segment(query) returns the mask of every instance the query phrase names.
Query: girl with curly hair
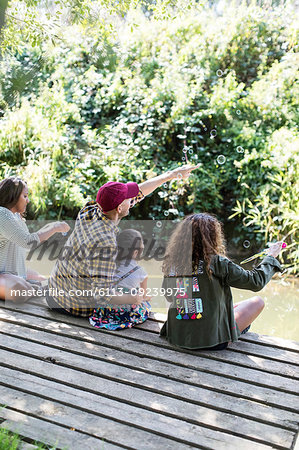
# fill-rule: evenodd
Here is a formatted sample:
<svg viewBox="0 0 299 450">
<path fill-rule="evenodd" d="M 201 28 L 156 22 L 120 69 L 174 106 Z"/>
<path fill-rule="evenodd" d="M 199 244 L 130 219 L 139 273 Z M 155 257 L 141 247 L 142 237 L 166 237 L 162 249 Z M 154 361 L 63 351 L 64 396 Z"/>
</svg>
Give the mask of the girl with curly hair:
<svg viewBox="0 0 299 450">
<path fill-rule="evenodd" d="M 282 247 L 281 242 L 272 245 L 269 249 L 267 255 L 257 267 L 250 271 L 245 270 L 228 259 L 225 254 L 225 243 L 221 223 L 213 216 L 206 213 L 190 215 L 179 224 L 173 233 L 168 244 L 163 265 L 164 280 L 163 285 L 167 293 L 172 292 L 166 298 L 171 302 L 166 323 L 162 327 L 161 333 L 170 343 L 184 348 L 218 350 L 225 349 L 229 343 L 237 340 L 241 334 L 247 331 L 250 325 L 264 309 L 264 301 L 258 295 L 233 306 L 231 287 L 259 291 L 266 285 L 277 271 L 282 271 L 280 264 L 276 258 Z"/>
</svg>

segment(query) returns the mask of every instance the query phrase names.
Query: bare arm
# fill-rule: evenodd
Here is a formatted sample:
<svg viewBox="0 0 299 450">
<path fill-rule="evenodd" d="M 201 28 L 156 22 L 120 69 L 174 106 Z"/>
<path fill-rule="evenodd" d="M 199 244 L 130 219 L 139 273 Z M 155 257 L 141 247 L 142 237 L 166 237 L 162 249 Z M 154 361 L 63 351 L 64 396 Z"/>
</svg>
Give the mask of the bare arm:
<svg viewBox="0 0 299 450">
<path fill-rule="evenodd" d="M 48 240 L 49 238 L 57 232 L 67 232 L 71 229 L 70 228 L 68 224 L 64 222 L 55 222 L 48 224 L 41 228 L 37 233 L 41 242 Z"/>
<path fill-rule="evenodd" d="M 140 287 L 143 291 L 141 292 L 144 292 L 143 297 L 143 301 L 148 301 L 152 298 L 151 297 L 146 295 L 147 285 L 148 281 L 148 277 L 147 277 L 140 283 Z"/>
<path fill-rule="evenodd" d="M 148 180 L 140 184 L 139 183 L 139 187 L 144 196 L 151 194 L 155 189 L 159 187 L 164 183 L 171 180 L 175 179 L 179 176 L 183 179 L 187 179 L 192 171 L 199 167 L 199 165 L 195 166 L 189 165 L 185 165 L 175 169 Z"/>
</svg>

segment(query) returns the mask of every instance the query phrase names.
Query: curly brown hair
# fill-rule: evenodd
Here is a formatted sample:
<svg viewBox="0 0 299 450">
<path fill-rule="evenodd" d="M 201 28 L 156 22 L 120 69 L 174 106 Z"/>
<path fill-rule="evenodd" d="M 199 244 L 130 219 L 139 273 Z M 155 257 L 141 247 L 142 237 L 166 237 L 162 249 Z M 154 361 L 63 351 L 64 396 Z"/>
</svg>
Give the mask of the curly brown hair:
<svg viewBox="0 0 299 450">
<path fill-rule="evenodd" d="M 203 260 L 209 277 L 211 277 L 211 271 L 210 266 L 212 255 L 220 255 L 225 256 L 226 250 L 225 241 L 223 233 L 222 224 L 212 215 L 205 212 L 200 214 L 193 214 L 187 217 L 181 222 L 178 225 L 171 236 L 166 251 L 162 269 L 165 276 L 172 274 L 181 276 L 196 273 L 201 260 Z"/>
</svg>

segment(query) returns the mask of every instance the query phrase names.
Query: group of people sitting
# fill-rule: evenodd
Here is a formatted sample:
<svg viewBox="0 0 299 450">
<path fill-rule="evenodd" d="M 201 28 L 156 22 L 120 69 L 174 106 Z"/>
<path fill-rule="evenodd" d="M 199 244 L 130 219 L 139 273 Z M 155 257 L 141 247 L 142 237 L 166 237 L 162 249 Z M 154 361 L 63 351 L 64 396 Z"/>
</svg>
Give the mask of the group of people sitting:
<svg viewBox="0 0 299 450">
<path fill-rule="evenodd" d="M 131 207 L 168 181 L 178 178 L 187 180 L 191 173 L 197 166 L 185 165 L 139 184 L 135 183 L 108 182 L 99 189 L 95 201 L 88 202 L 79 212 L 74 228 L 66 242 L 64 255 L 58 258 L 47 282 L 46 299 L 49 308 L 65 315 L 88 317 L 91 325 L 110 330 L 129 328 L 146 320 L 150 311 L 150 291 L 147 287 L 147 273 L 139 264 L 144 246 L 142 235 L 138 230 L 129 229 L 119 232 L 118 225 L 121 219 L 127 216 Z M 167 319 L 160 332 L 169 342 L 182 348 L 220 350 L 238 339 L 241 333 L 246 332 L 253 321 L 261 312 L 264 306 L 263 300 L 257 296 L 234 305 L 230 287 L 258 291 L 265 286 L 276 272 L 282 270 L 277 258 L 283 244 L 279 242 L 269 248 L 267 255 L 254 270 L 245 270 L 225 256 L 225 243 L 221 224 L 212 214 L 204 213 L 190 215 L 178 223 L 167 244 L 162 269 L 164 276 L 162 288 L 166 298 L 170 303 Z M 28 292 L 28 296 L 22 294 L 22 301 L 31 297 L 33 288 L 37 288 L 41 282 L 45 282 L 45 277 L 25 267 L 26 251 L 48 239 L 56 233 L 69 233 L 70 227 L 66 222 L 52 222 L 33 234 L 29 232 L 24 217 L 29 200 L 27 183 L 17 177 L 9 177 L 0 182 L 0 300 L 21 301 L 16 292 Z M 87 291 L 92 291 L 92 296 L 83 295 Z"/>
</svg>

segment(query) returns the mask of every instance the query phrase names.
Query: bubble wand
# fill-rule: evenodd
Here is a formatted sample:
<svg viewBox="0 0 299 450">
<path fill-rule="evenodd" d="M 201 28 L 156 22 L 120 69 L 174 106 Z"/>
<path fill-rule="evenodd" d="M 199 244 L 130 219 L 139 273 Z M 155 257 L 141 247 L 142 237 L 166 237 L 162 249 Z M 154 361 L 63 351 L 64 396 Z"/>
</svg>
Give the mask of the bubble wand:
<svg viewBox="0 0 299 450">
<path fill-rule="evenodd" d="M 244 264 L 253 260 L 259 257 L 267 256 L 269 249 L 264 249 L 264 250 L 240 262 L 240 264 Z M 282 244 L 282 249 L 286 248 L 287 246 L 287 245 L 284 241 Z"/>
</svg>

